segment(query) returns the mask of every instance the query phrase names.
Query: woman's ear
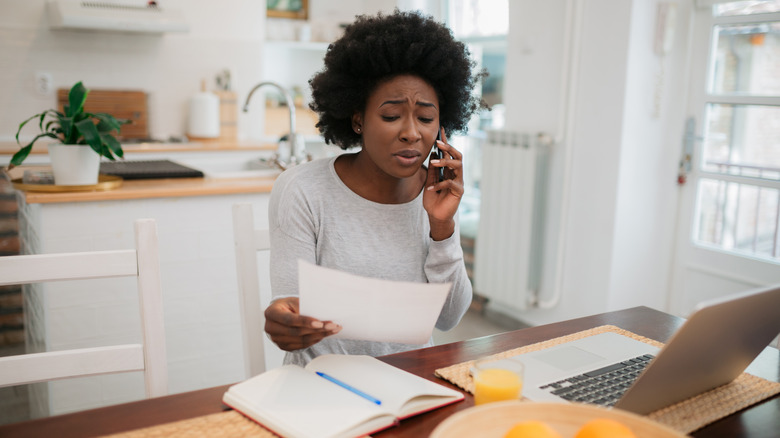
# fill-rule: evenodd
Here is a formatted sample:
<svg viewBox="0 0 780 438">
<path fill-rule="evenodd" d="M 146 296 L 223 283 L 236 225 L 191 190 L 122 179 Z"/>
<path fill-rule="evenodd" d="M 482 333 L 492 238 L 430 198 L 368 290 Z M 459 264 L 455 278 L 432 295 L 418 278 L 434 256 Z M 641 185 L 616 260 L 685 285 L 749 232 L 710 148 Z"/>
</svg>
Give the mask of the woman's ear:
<svg viewBox="0 0 780 438">
<path fill-rule="evenodd" d="M 362 114 L 358 113 L 354 113 L 352 117 L 352 127 L 353 131 L 362 136 L 363 128 Z"/>
</svg>

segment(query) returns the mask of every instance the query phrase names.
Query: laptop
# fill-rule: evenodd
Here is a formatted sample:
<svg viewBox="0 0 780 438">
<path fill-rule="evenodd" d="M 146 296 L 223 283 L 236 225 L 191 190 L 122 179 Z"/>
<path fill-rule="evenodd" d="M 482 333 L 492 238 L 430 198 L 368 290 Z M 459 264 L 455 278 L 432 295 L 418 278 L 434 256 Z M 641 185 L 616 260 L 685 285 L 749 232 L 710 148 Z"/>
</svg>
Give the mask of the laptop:
<svg viewBox="0 0 780 438">
<path fill-rule="evenodd" d="M 646 414 L 730 382 L 739 376 L 746 368 L 780 332 L 780 284 L 771 287 L 753 290 L 724 298 L 703 302 L 664 346 L 660 349 L 620 334 L 608 332 L 568 342 L 541 350 L 511 357 L 525 364 L 523 396 L 534 401 L 580 402 L 618 408 L 640 414 Z"/>
</svg>

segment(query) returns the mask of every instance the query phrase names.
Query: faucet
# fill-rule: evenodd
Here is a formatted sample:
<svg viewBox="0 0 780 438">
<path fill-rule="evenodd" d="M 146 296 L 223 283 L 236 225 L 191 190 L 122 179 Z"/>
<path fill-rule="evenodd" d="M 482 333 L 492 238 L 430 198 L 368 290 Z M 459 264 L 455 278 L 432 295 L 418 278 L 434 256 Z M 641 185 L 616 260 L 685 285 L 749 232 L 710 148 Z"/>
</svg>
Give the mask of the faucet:
<svg viewBox="0 0 780 438">
<path fill-rule="evenodd" d="M 277 146 L 277 150 L 273 158 L 273 163 L 281 169 L 285 170 L 290 167 L 311 160 L 311 157 L 306 153 L 304 148 L 297 148 L 298 139 L 295 130 L 295 104 L 289 91 L 276 82 L 268 81 L 257 84 L 249 93 L 243 107 L 243 112 L 248 112 L 249 103 L 252 96 L 257 89 L 267 85 L 277 88 L 283 95 L 289 111 L 289 134 L 281 138 Z M 288 151 L 284 151 L 284 140 L 286 136 L 289 147 Z"/>
</svg>

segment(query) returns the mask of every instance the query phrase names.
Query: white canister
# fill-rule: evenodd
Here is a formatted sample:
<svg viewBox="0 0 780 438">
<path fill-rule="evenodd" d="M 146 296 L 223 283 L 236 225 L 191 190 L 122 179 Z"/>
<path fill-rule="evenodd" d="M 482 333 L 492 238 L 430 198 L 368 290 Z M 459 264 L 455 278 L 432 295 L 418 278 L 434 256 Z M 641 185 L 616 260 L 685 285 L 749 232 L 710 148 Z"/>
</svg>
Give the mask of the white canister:
<svg viewBox="0 0 780 438">
<path fill-rule="evenodd" d="M 207 138 L 214 138 L 219 137 L 220 133 L 220 104 L 218 96 L 204 90 L 192 96 L 189 107 L 189 112 L 188 133 L 190 137 Z"/>
</svg>

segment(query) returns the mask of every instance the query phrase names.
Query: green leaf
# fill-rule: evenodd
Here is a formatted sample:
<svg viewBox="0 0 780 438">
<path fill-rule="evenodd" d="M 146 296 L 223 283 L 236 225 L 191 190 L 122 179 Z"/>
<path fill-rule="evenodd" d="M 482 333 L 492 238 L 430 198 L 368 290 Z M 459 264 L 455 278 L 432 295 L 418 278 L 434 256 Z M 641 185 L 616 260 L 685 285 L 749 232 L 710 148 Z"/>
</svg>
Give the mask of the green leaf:
<svg viewBox="0 0 780 438">
<path fill-rule="evenodd" d="M 98 124 L 100 132 L 108 132 L 100 129 L 100 125 L 104 124 L 109 127 L 108 131 L 113 130 L 120 131 L 121 125 L 126 124 L 131 122 L 129 120 L 121 119 L 117 119 L 111 115 L 106 113 L 98 113 L 90 115 L 96 118 L 101 122 Z"/>
<path fill-rule="evenodd" d="M 69 99 L 68 97 L 69 104 L 66 110 L 66 115 L 72 117 L 82 112 L 89 91 L 84 86 L 80 80 L 72 87 L 69 93 Z"/>
<path fill-rule="evenodd" d="M 83 112 L 78 113 L 72 116 L 74 123 L 76 123 L 86 119 L 90 119 L 94 116 L 92 114 Z"/>
<path fill-rule="evenodd" d="M 46 124 L 45 129 L 41 129 L 42 131 L 47 132 L 57 132 L 57 128 L 59 128 L 59 121 L 57 120 L 51 120 Z M 61 128 L 58 130 L 61 131 Z"/>
<path fill-rule="evenodd" d="M 101 135 L 105 134 L 109 134 L 113 129 L 113 127 L 107 123 L 101 120 L 97 123 L 96 127 L 98 131 Z"/>
<path fill-rule="evenodd" d="M 31 143 L 24 147 L 23 147 L 13 155 L 9 165 L 9 170 L 16 166 L 21 165 L 23 161 L 27 158 L 32 148 L 32 143 Z"/>
<path fill-rule="evenodd" d="M 58 126 L 61 124 L 61 120 L 62 114 L 53 110 L 48 110 L 44 113 L 50 117 L 44 128 L 43 123 L 46 117 L 42 116 L 39 125 L 40 132 L 56 132 L 56 129 L 52 126 Z"/>
<path fill-rule="evenodd" d="M 76 128 L 84 138 L 85 142 L 98 154 L 103 155 L 103 148 L 102 141 L 95 125 L 91 119 L 85 119 L 74 124 Z"/>
<path fill-rule="evenodd" d="M 105 133 L 107 134 L 114 130 L 118 130 L 120 126 L 116 121 L 116 119 L 113 120 L 105 118 L 102 114 L 91 114 L 91 116 L 98 120 L 97 127 L 98 131 L 102 134 Z"/>
<path fill-rule="evenodd" d="M 120 143 L 116 138 L 109 134 L 101 134 L 101 138 L 104 144 L 107 145 L 110 150 L 118 157 L 123 158 L 123 150 Z M 113 155 L 108 157 L 113 160 Z"/>
<path fill-rule="evenodd" d="M 48 110 L 40 114 L 39 123 L 39 128 L 42 132 L 43 130 L 43 123 L 48 112 Z"/>
<path fill-rule="evenodd" d="M 28 157 L 33 145 L 39 138 L 44 137 L 50 137 L 55 139 L 59 139 L 56 135 L 49 133 L 43 133 L 38 135 L 27 145 L 23 147 L 13 155 L 9 165 L 9 169 L 22 164 L 24 160 Z"/>
<path fill-rule="evenodd" d="M 75 128 L 73 119 L 70 117 L 62 117 L 60 120 L 60 125 L 62 130 L 63 136 L 63 144 L 76 144 L 78 137 L 78 132 Z"/>
<path fill-rule="evenodd" d="M 113 161 L 115 159 L 106 145 L 101 143 L 101 150 L 100 154 L 102 157 L 106 157 Z"/>
<path fill-rule="evenodd" d="M 19 143 L 19 135 L 22 128 L 30 121 L 36 118 L 37 117 L 42 117 L 43 114 L 46 114 L 44 113 L 40 113 L 42 114 L 37 114 L 29 118 L 22 122 L 19 126 L 15 137 L 17 142 L 18 145 Z"/>
</svg>

